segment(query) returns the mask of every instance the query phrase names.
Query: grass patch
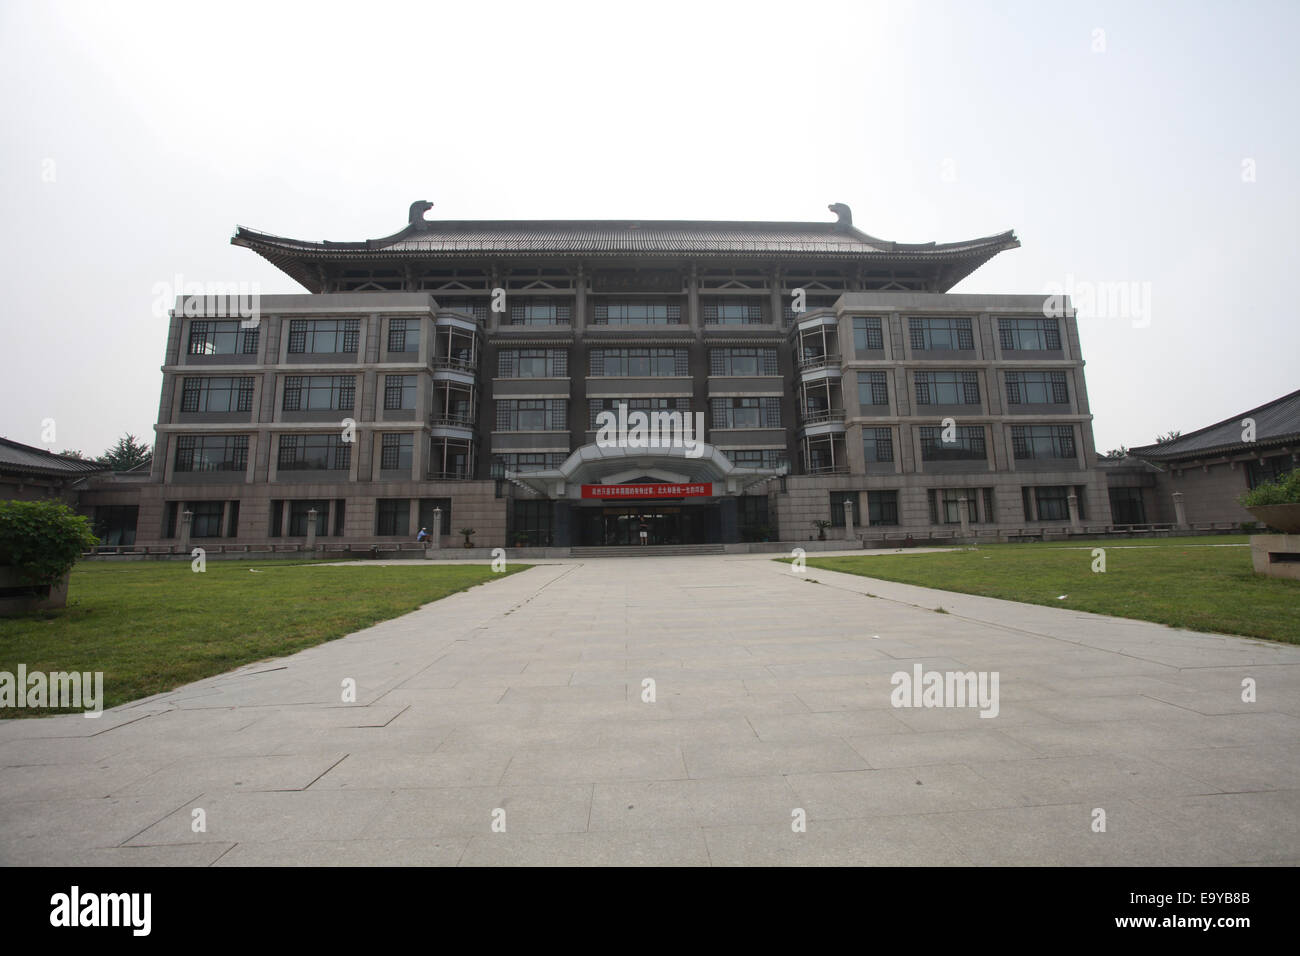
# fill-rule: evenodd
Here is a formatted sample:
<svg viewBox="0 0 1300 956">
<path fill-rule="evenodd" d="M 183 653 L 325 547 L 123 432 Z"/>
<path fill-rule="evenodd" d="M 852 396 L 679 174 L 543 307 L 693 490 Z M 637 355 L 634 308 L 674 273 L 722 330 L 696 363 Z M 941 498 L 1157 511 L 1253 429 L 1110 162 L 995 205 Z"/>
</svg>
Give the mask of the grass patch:
<svg viewBox="0 0 1300 956">
<path fill-rule="evenodd" d="M 290 654 L 414 610 L 425 604 L 530 566 L 512 562 L 502 575 L 483 565 L 375 566 L 326 566 L 275 561 L 251 562 L 211 561 L 203 574 L 193 572 L 188 561 L 126 565 L 88 562 L 78 565 L 71 576 L 68 606 L 62 610 L 0 620 L 0 671 L 16 672 L 20 661 L 31 671 L 104 671 L 105 708 L 136 700 L 260 660 Z M 0 717 L 37 716 L 58 711 L 5 708 Z"/>
<path fill-rule="evenodd" d="M 943 553 L 807 558 L 808 566 L 907 584 L 1155 622 L 1180 628 L 1300 643 L 1300 583 L 1254 574 L 1249 547 L 1213 547 L 1205 545 L 1245 544 L 1247 536 L 1211 536 L 1194 538 L 992 545 Z M 1094 574 L 1092 549 L 1105 548 L 1106 572 Z"/>
</svg>

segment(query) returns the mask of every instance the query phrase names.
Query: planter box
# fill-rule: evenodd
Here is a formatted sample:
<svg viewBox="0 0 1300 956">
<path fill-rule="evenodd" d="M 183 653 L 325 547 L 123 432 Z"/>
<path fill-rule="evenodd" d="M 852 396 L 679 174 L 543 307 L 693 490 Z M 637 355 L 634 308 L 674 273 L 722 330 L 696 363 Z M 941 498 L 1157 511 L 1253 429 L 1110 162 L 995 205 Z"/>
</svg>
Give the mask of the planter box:
<svg viewBox="0 0 1300 956">
<path fill-rule="evenodd" d="M 13 567 L 0 566 L 0 616 L 14 616 L 44 610 L 63 608 L 66 604 L 70 572 L 66 574 L 54 585 L 45 587 L 34 587 L 21 581 Z"/>
<path fill-rule="evenodd" d="M 1281 504 L 1250 507 L 1246 509 L 1262 524 L 1271 529 L 1286 534 L 1300 534 L 1300 503 Z"/>
</svg>

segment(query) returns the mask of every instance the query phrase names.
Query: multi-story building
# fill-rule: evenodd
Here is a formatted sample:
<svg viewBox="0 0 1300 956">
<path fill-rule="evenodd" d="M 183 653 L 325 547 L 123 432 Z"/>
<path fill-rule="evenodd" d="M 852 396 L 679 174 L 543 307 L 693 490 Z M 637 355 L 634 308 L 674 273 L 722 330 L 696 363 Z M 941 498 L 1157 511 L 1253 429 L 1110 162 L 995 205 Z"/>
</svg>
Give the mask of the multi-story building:
<svg viewBox="0 0 1300 956">
<path fill-rule="evenodd" d="M 477 546 L 634 544 L 643 525 L 652 543 L 722 543 L 756 540 L 806 541 L 827 520 L 833 538 L 1109 524 L 1106 486 L 1098 471 L 1074 314 L 1044 315 L 1043 296 L 952 295 L 948 290 L 997 253 L 1020 245 L 1012 232 L 959 243 L 912 245 L 876 239 L 854 228 L 847 206 L 832 206 L 837 222 L 581 221 L 441 221 L 424 219 L 429 203 L 415 203 L 405 229 L 385 238 L 360 242 L 304 242 L 239 228 L 231 242 L 255 251 L 305 287 L 308 294 L 262 296 L 256 323 L 231 316 L 221 299 L 179 299 L 167 342 L 152 479 L 140 492 L 137 544 L 169 544 L 181 534 L 250 545 L 408 541 L 439 512 L 444 545 L 472 526 Z M 702 414 L 705 444 L 699 448 L 607 447 L 597 440 L 601 411 Z"/>
</svg>

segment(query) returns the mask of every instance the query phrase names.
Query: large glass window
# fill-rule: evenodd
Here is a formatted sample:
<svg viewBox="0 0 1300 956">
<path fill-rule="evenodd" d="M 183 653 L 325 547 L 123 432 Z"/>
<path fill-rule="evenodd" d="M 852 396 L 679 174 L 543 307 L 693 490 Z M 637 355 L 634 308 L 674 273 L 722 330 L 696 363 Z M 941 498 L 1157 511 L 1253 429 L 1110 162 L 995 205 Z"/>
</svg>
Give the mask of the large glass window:
<svg viewBox="0 0 1300 956">
<path fill-rule="evenodd" d="M 1062 348 L 1058 322 L 1054 319 L 1041 318 L 1007 319 L 999 319 L 999 335 L 1001 347 L 1004 351 L 1020 350 L 1031 351 L 1058 351 Z"/>
<path fill-rule="evenodd" d="M 183 382 L 181 412 L 249 412 L 252 408 L 254 389 L 254 377 L 219 377 L 185 378 Z"/>
<path fill-rule="evenodd" d="M 355 376 L 286 376 L 282 407 L 284 411 L 315 410 L 330 410 L 349 411 L 354 408 L 355 388 Z"/>
<path fill-rule="evenodd" d="M 1034 404 L 1065 404 L 1069 401 L 1065 371 L 1028 371 L 1024 372 L 1006 372 L 1007 401 L 1009 405 Z"/>
<path fill-rule="evenodd" d="M 888 384 L 888 373 L 884 371 L 857 372 L 859 406 L 864 409 L 875 408 L 888 408 L 889 404 Z"/>
<path fill-rule="evenodd" d="M 418 509 L 418 526 L 427 530 L 432 534 L 434 521 L 433 513 L 436 508 L 441 510 L 441 520 L 440 531 L 443 536 L 458 533 L 452 522 L 452 500 L 448 498 L 426 498 L 419 500 Z M 544 502 L 549 505 L 550 501 Z"/>
<path fill-rule="evenodd" d="M 256 328 L 242 328 L 240 321 L 193 321 L 190 325 L 190 335 L 188 345 L 188 355 L 243 354 L 257 353 L 260 330 Z"/>
<path fill-rule="evenodd" d="M 830 518 L 832 526 L 840 528 L 846 527 L 846 521 L 844 505 L 846 501 L 851 504 L 854 523 L 858 525 L 859 493 L 854 491 L 848 492 L 830 492 Z"/>
<path fill-rule="evenodd" d="M 497 400 L 496 405 L 497 412 L 496 431 L 567 431 L 567 401 L 563 399 L 521 399 L 519 400 Z"/>
<path fill-rule="evenodd" d="M 853 322 L 854 343 L 855 353 L 861 353 L 869 351 L 880 351 L 884 349 L 883 338 L 882 321 L 880 317 L 854 317 Z"/>
<path fill-rule="evenodd" d="M 359 338 L 359 319 L 317 319 L 313 320 L 291 320 L 289 326 L 288 353 L 330 354 L 357 353 Z"/>
<path fill-rule="evenodd" d="M 864 428 L 863 433 L 865 460 L 869 463 L 884 463 L 893 462 L 894 458 L 892 436 L 892 429 L 888 427 L 878 427 L 876 428 Z"/>
<path fill-rule="evenodd" d="M 507 470 L 514 473 L 557 469 L 568 456 L 567 453 L 511 453 L 497 455 L 493 461 L 491 477 L 503 477 Z"/>
<path fill-rule="evenodd" d="M 702 296 L 700 302 L 701 313 L 704 323 L 728 325 L 761 324 L 764 319 L 763 300 L 759 297 L 740 297 Z"/>
<path fill-rule="evenodd" d="M 381 469 L 386 471 L 393 470 L 401 470 L 407 472 L 411 471 L 414 442 L 414 436 L 408 433 L 384 433 L 381 440 Z"/>
<path fill-rule="evenodd" d="M 724 453 L 737 467 L 776 470 L 788 466 L 788 458 L 785 450 L 773 449 L 726 449 Z"/>
<path fill-rule="evenodd" d="M 971 318 L 910 318 L 909 324 L 912 351 L 928 351 L 932 350 L 953 351 L 974 349 Z"/>
<path fill-rule="evenodd" d="M 1043 425 L 1039 426 L 1012 426 L 1012 441 L 1015 459 L 1072 459 L 1076 458 L 1073 427 L 1068 425 Z"/>
<path fill-rule="evenodd" d="M 744 376 L 777 375 L 779 371 L 777 352 L 776 348 L 742 347 L 710 349 L 710 375 L 721 376 Z"/>
<path fill-rule="evenodd" d="M 510 311 L 510 324 L 539 326 L 552 325 L 568 325 L 571 321 L 571 305 L 568 301 L 550 298 L 523 297 L 516 295 L 511 298 Z"/>
<path fill-rule="evenodd" d="M 596 300 L 593 304 L 593 324 L 660 324 L 681 324 L 681 304 L 676 301 L 644 298 L 632 299 L 605 298 Z"/>
<path fill-rule="evenodd" d="M 416 319 L 389 319 L 387 351 L 391 353 L 418 353 L 420 346 L 419 336 L 420 322 Z"/>
<path fill-rule="evenodd" d="M 971 371 L 915 371 L 914 380 L 918 405 L 977 405 L 981 404 L 978 373 Z"/>
<path fill-rule="evenodd" d="M 765 397 L 763 398 L 715 398 L 711 400 L 712 420 L 712 428 L 781 428 L 781 399 L 777 397 Z"/>
<path fill-rule="evenodd" d="M 223 537 L 224 502 L 220 501 L 187 502 L 186 509 L 192 513 L 190 535 L 195 538 Z"/>
<path fill-rule="evenodd" d="M 321 435 L 287 434 L 279 437 L 278 469 L 282 471 L 309 470 L 322 470 L 345 471 L 349 469 L 352 444 L 343 441 L 341 436 L 333 434 Z"/>
<path fill-rule="evenodd" d="M 385 410 L 408 409 L 416 409 L 416 397 L 417 377 L 413 375 L 385 375 L 384 406 Z"/>
<path fill-rule="evenodd" d="M 881 491 L 877 490 L 872 490 L 867 493 L 869 526 L 895 526 L 899 524 L 898 513 L 898 492 L 894 490 Z"/>
<path fill-rule="evenodd" d="M 177 437 L 174 471 L 180 472 L 227 471 L 243 471 L 247 469 L 248 435 L 208 435 L 204 436 L 182 435 Z"/>
<path fill-rule="evenodd" d="M 310 517 L 309 513 L 312 509 L 316 509 L 315 524 L 315 535 L 323 537 L 329 534 L 329 500 L 294 500 L 290 502 L 288 535 L 293 536 L 307 536 Z"/>
<path fill-rule="evenodd" d="M 410 499 L 378 499 L 376 509 L 376 536 L 406 536 L 410 534 Z"/>
<path fill-rule="evenodd" d="M 567 377 L 567 349 L 553 349 L 533 348 L 531 349 L 504 349 L 498 352 L 498 377 L 507 378 L 524 378 Z"/>
<path fill-rule="evenodd" d="M 965 489 L 929 489 L 928 494 L 931 523 L 940 524 L 960 524 L 960 499 L 964 496 L 967 500 L 969 524 L 995 523 L 995 514 L 993 508 L 993 488 L 967 488 Z"/>
<path fill-rule="evenodd" d="M 689 358 L 687 349 L 663 348 L 622 348 L 618 349 L 592 349 L 589 358 L 589 375 L 595 376 L 660 377 L 689 375 Z"/>
<path fill-rule="evenodd" d="M 943 427 L 923 426 L 919 428 L 922 461 L 987 460 L 984 426 L 960 426 L 955 428 L 953 441 L 943 442 Z"/>
<path fill-rule="evenodd" d="M 675 398 L 621 398 L 589 399 L 589 430 L 598 430 L 598 417 L 601 412 L 609 411 L 617 415 L 620 405 L 626 405 L 629 413 L 636 411 L 648 412 L 664 411 L 688 414 L 690 399 L 683 397 Z"/>
</svg>

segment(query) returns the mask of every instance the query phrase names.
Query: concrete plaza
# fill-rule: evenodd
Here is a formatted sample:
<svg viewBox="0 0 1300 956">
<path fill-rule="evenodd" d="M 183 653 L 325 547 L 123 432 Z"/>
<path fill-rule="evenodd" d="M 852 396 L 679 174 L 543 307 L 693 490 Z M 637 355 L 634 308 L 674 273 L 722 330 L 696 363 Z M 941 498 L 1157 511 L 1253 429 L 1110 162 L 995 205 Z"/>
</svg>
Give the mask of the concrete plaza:
<svg viewBox="0 0 1300 956">
<path fill-rule="evenodd" d="M 291 657 L 255 664 L 87 719 L 79 715 L 0 722 L 0 863 L 112 865 L 369 864 L 489 865 L 1000 864 L 1032 865 L 1293 864 L 1300 860 L 1300 647 L 1175 630 L 1152 624 L 967 596 L 813 569 L 802 575 L 762 555 L 565 561 L 544 564 Z M 895 708 L 890 677 L 919 663 L 925 671 L 998 671 L 1000 712 L 989 720 L 972 708 Z M 1244 678 L 1257 682 L 1257 703 L 1242 702 Z M 357 702 L 343 703 L 341 687 L 354 679 Z M 645 680 L 654 681 L 655 701 L 642 701 Z M 1105 813 L 1105 832 L 1093 831 L 1098 808 Z"/>
</svg>

